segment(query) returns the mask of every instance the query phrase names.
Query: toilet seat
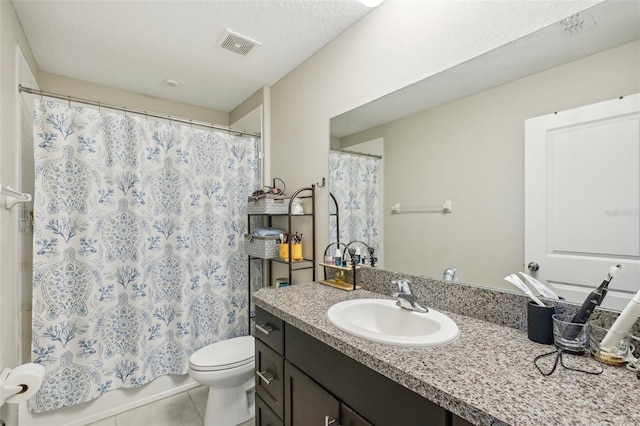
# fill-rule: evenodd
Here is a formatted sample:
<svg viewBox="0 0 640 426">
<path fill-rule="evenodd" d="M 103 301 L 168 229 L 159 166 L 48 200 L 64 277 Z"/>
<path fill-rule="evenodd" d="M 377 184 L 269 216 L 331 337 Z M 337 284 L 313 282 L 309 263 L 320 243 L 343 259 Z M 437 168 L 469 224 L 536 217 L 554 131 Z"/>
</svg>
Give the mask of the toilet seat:
<svg viewBox="0 0 640 426">
<path fill-rule="evenodd" d="M 193 353 L 189 359 L 190 368 L 197 371 L 215 371 L 226 370 L 239 367 L 253 362 L 255 357 L 255 345 L 253 336 L 242 336 L 221 341 L 208 345 Z"/>
</svg>

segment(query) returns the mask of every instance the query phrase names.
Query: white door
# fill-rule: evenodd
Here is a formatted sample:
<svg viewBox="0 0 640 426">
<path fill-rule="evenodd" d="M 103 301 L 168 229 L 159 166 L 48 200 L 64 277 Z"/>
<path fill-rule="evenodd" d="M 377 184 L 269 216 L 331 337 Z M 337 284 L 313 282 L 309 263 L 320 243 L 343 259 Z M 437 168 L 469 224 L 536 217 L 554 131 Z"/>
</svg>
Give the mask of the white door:
<svg viewBox="0 0 640 426">
<path fill-rule="evenodd" d="M 626 97 L 525 120 L 525 268 L 538 269 L 529 273 L 539 280 L 548 282 L 557 293 L 570 301 L 581 303 L 590 291 L 602 282 L 611 266 L 617 263 L 624 264 L 624 271 L 611 282 L 603 307 L 622 309 L 640 286 L 640 93 Z"/>
</svg>

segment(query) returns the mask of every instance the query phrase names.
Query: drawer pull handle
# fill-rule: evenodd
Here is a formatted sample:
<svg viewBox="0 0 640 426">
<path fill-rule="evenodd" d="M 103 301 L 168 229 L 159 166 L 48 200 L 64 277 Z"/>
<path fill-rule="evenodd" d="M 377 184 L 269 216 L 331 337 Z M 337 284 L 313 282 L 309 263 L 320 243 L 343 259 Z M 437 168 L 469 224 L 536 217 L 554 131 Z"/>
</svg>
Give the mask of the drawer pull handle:
<svg viewBox="0 0 640 426">
<path fill-rule="evenodd" d="M 325 416 L 324 426 L 329 426 L 335 423 L 336 423 L 336 419 L 329 420 L 329 416 Z M 337 426 L 339 426 L 338 424 Z"/>
<path fill-rule="evenodd" d="M 256 375 L 268 385 L 275 379 L 275 376 L 268 377 L 265 375 L 269 372 L 266 370 L 261 372 L 257 371 L 256 370 Z"/>
<path fill-rule="evenodd" d="M 263 333 L 268 335 L 272 330 L 273 332 L 273 328 L 272 328 L 267 324 L 269 323 L 266 323 L 262 325 L 255 324 L 255 328 Z"/>
</svg>

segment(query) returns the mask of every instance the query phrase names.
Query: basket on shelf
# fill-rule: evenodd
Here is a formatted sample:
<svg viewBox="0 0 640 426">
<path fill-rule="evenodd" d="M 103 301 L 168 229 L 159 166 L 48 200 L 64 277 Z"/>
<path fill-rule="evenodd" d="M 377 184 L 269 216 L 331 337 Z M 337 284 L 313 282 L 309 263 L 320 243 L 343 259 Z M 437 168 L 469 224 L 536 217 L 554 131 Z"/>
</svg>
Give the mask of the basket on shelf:
<svg viewBox="0 0 640 426">
<path fill-rule="evenodd" d="M 248 199 L 247 210 L 248 214 L 287 214 L 291 197 L 287 197 L 280 195 L 264 194 L 257 196 L 249 196 Z"/>
<path fill-rule="evenodd" d="M 267 259 L 277 258 L 279 249 L 278 246 L 281 239 L 277 236 L 258 236 L 250 234 L 244 234 L 245 239 L 244 250 L 247 255 L 260 258 Z"/>
</svg>

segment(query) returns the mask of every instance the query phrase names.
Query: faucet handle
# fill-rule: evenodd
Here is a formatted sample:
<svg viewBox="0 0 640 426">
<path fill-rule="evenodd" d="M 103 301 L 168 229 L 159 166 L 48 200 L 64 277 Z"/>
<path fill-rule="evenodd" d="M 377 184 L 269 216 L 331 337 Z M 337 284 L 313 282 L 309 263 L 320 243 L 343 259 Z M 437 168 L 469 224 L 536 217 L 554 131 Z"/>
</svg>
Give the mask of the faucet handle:
<svg viewBox="0 0 640 426">
<path fill-rule="evenodd" d="M 397 280 L 392 280 L 392 283 L 397 285 L 400 292 L 403 293 L 411 295 L 413 294 L 411 286 L 411 281 L 407 279 L 399 279 Z"/>
</svg>

